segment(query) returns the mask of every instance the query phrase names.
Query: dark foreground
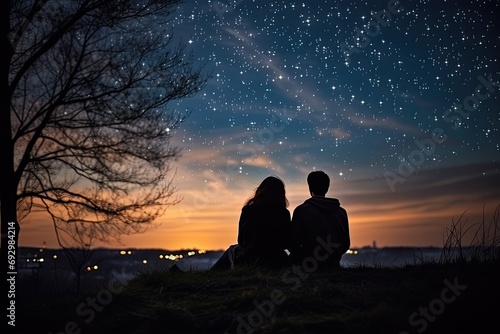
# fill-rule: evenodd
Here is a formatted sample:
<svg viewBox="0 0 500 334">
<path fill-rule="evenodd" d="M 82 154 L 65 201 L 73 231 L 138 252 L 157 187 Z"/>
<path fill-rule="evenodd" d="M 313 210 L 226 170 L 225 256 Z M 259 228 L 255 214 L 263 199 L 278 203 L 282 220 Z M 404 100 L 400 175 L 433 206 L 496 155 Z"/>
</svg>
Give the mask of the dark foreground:
<svg viewBox="0 0 500 334">
<path fill-rule="evenodd" d="M 36 300 L 22 300 L 18 302 L 16 328 L 18 333 L 247 333 L 425 333 L 481 333 L 498 332 L 500 324 L 500 263 L 484 264 L 430 264 L 391 269 L 362 267 L 341 269 L 336 271 L 307 273 L 307 268 L 298 267 L 272 271 L 247 269 L 240 269 L 229 272 L 183 271 L 156 271 L 140 274 L 127 284 L 113 279 L 107 285 L 80 296 L 47 298 Z"/>
</svg>

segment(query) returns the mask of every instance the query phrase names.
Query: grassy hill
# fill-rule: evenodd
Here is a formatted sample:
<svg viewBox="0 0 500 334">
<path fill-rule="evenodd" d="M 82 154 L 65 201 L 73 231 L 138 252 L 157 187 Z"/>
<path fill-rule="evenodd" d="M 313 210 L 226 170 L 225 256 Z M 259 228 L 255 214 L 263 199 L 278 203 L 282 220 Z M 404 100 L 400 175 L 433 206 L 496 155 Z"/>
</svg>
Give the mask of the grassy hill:
<svg viewBox="0 0 500 334">
<path fill-rule="evenodd" d="M 391 269 L 362 267 L 307 273 L 305 268 L 298 267 L 281 270 L 260 270 L 253 268 L 241 268 L 226 272 L 198 271 L 183 272 L 176 270 L 143 272 L 127 284 L 116 280 L 83 296 L 48 299 L 20 303 L 18 310 L 18 328 L 28 333 L 264 333 L 481 333 L 497 326 L 500 296 L 500 262 L 484 263 L 425 264 Z"/>
</svg>

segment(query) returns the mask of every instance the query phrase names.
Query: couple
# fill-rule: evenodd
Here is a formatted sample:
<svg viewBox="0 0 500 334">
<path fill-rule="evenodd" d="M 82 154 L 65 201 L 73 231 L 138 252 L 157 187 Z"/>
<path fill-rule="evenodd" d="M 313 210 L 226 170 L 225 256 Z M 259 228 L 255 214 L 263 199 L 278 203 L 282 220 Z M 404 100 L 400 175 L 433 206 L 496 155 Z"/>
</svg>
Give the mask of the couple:
<svg viewBox="0 0 500 334">
<path fill-rule="evenodd" d="M 288 208 L 288 201 L 285 194 L 285 186 L 282 180 L 273 176 L 268 177 L 257 187 L 253 196 L 245 204 L 240 215 L 238 235 L 238 243 L 229 247 L 211 269 L 215 270 L 228 269 L 238 266 L 281 267 L 293 264 L 301 264 L 305 258 L 317 256 L 318 238 L 339 245 L 327 258 L 320 261 L 323 268 L 339 268 L 341 256 L 350 248 L 350 237 L 347 213 L 340 205 L 338 199 L 325 197 L 330 185 L 330 180 L 327 174 L 322 171 L 314 171 L 308 174 L 307 181 L 311 197 L 302 204 L 295 208 L 292 219 Z"/>
</svg>

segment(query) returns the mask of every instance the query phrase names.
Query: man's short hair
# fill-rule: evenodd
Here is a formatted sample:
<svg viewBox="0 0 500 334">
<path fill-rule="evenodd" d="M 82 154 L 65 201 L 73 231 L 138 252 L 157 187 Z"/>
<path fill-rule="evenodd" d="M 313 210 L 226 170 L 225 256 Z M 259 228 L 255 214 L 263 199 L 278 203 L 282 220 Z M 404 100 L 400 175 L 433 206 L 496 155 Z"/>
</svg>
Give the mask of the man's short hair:
<svg viewBox="0 0 500 334">
<path fill-rule="evenodd" d="M 324 196 L 328 191 L 330 184 L 330 179 L 328 175 L 324 172 L 322 171 L 314 171 L 310 173 L 309 173 L 307 178 L 307 182 L 309 187 L 310 192 L 314 193 L 315 195 Z"/>
</svg>

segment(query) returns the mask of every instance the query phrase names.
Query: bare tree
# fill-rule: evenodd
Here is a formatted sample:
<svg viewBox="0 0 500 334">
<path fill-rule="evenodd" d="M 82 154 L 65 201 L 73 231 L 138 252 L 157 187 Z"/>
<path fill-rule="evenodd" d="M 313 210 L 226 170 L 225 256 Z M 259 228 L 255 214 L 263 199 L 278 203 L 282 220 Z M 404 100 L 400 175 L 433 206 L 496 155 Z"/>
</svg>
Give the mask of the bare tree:
<svg viewBox="0 0 500 334">
<path fill-rule="evenodd" d="M 170 144 L 172 133 L 188 116 L 188 112 L 180 112 L 167 109 L 168 102 L 194 95 L 205 85 L 208 76 L 203 74 L 203 68 L 172 34 L 170 19 L 180 0 L 42 0 L 2 1 L 2 49 L 0 143 L 2 150 L 2 181 L 0 185 L 2 245 L 2 258 L 7 264 L 7 271 L 15 271 L 7 251 L 17 248 L 20 223 L 35 208 L 47 209 L 57 228 L 74 236 L 78 234 L 104 241 L 126 234 L 141 232 L 152 226 L 167 207 L 177 203 L 170 162 L 180 156 L 180 149 Z"/>
<path fill-rule="evenodd" d="M 87 231 L 79 232 L 81 231 L 68 231 L 65 225 L 62 228 L 58 226 L 56 221 L 54 221 L 54 226 L 58 241 L 72 269 L 75 276 L 75 293 L 79 295 L 80 291 L 82 278 L 82 274 L 85 266 L 91 258 L 94 252 L 92 248 L 92 244 L 93 236 L 86 234 Z M 64 236 L 60 234 L 65 234 L 72 241 L 65 240 Z"/>
<path fill-rule="evenodd" d="M 80 291 L 82 275 L 85 266 L 91 258 L 94 252 L 92 248 L 94 239 L 94 234 L 97 230 L 92 228 L 92 223 L 85 223 L 67 224 L 67 222 L 58 218 L 54 215 L 52 215 L 53 226 L 58 243 L 62 249 L 75 276 L 75 287 L 74 292 L 79 295 Z M 46 206 L 46 211 L 51 211 L 46 201 L 42 200 L 42 204 Z"/>
</svg>

